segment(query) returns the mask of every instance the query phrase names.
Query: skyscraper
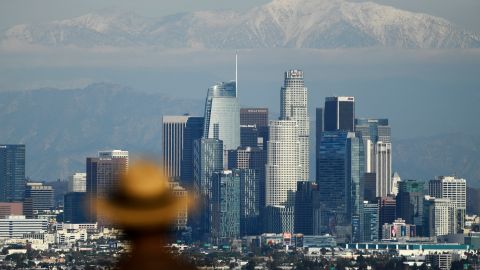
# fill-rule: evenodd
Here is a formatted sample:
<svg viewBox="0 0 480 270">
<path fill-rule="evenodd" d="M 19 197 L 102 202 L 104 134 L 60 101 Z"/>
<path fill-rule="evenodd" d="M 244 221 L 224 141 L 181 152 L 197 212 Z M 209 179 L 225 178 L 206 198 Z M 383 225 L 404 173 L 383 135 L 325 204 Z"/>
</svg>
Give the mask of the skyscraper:
<svg viewBox="0 0 480 270">
<path fill-rule="evenodd" d="M 187 114 L 182 116 L 163 116 L 162 121 L 162 161 L 164 170 L 169 178 L 173 180 L 180 180 L 181 172 L 181 165 L 183 153 L 184 134 L 185 128 L 189 117 Z"/>
<path fill-rule="evenodd" d="M 364 222 L 364 228 L 363 241 L 368 242 L 374 242 L 378 241 L 379 231 L 378 233 L 379 227 L 379 212 L 378 205 L 379 204 L 366 202 L 365 200 L 363 208 Z"/>
<path fill-rule="evenodd" d="M 376 177 L 376 197 L 384 197 L 390 194 L 394 194 L 394 187 L 392 179 L 392 159 L 391 161 L 392 154 L 391 143 L 377 142 L 375 148 L 375 163 L 376 169 L 375 168 Z"/>
<path fill-rule="evenodd" d="M 304 84 L 304 80 L 303 71 L 299 70 L 290 70 L 285 72 L 284 85 L 281 89 L 280 120 L 292 120 L 297 122 L 299 147 L 298 150 L 299 165 L 300 169 L 299 174 L 299 180 L 309 180 L 309 128 L 308 103 L 307 104 L 308 96 L 308 91 Z"/>
<path fill-rule="evenodd" d="M 268 139 L 268 108 L 241 108 L 240 114 L 241 134 L 241 145 L 245 147 L 248 146 L 254 146 L 259 147 L 266 150 L 267 143 Z M 252 136 L 256 136 L 253 141 Z"/>
<path fill-rule="evenodd" d="M 424 182 L 420 182 L 415 180 L 405 180 L 399 182 L 399 191 L 396 197 L 396 218 L 402 218 L 408 224 L 415 224 L 417 227 L 417 234 L 422 236 L 423 212 L 423 200 L 425 195 L 424 186 Z"/>
<path fill-rule="evenodd" d="M 307 235 L 321 235 L 321 215 L 320 198 L 317 184 L 313 182 L 309 181 L 301 181 L 297 183 L 297 187 L 295 203 L 295 209 L 294 213 L 295 217 L 295 233 L 301 233 Z"/>
<path fill-rule="evenodd" d="M 118 188 L 120 177 L 126 172 L 128 165 L 128 151 L 116 150 L 111 151 L 103 151 L 99 152 L 99 157 L 88 157 L 86 161 L 86 167 L 87 193 L 90 198 L 106 198 Z M 108 225 L 108 224 L 105 218 L 99 215 L 94 214 L 93 204 L 89 206 L 90 212 L 90 221 L 93 222 L 97 221 L 100 225 Z"/>
<path fill-rule="evenodd" d="M 225 170 L 213 173 L 211 207 L 211 236 L 214 243 L 221 244 L 233 238 L 238 238 L 240 235 L 240 219 L 241 213 L 240 204 L 241 206 L 240 197 L 240 172 L 237 170 Z"/>
<path fill-rule="evenodd" d="M 268 108 L 241 108 L 240 113 L 240 125 L 254 125 L 258 127 L 268 127 Z"/>
<path fill-rule="evenodd" d="M 393 197 L 388 196 L 386 197 L 378 198 L 379 220 L 379 239 L 381 240 L 383 236 L 383 225 L 387 223 L 388 224 L 392 223 L 395 221 L 396 215 L 396 199 Z"/>
<path fill-rule="evenodd" d="M 426 195 L 424 198 L 423 215 L 423 223 L 424 227 L 423 231 L 423 235 L 429 237 L 439 236 L 444 235 L 453 234 L 457 233 L 457 225 L 456 212 L 455 204 L 448 198 L 437 198 Z"/>
<path fill-rule="evenodd" d="M 222 140 L 224 144 L 224 150 L 233 150 L 240 146 L 240 109 L 237 97 L 236 84 L 235 80 L 230 82 L 225 82 L 214 85 L 208 89 L 205 105 L 204 121 L 204 130 L 203 137 Z"/>
<path fill-rule="evenodd" d="M 269 125 L 270 131 L 270 139 L 268 143 L 268 150 L 266 170 L 266 205 L 273 206 L 277 206 L 289 204 L 293 205 L 297 182 L 299 181 L 300 169 L 298 148 L 300 144 L 298 133 L 298 126 L 297 121 L 291 120 L 272 120 Z"/>
<path fill-rule="evenodd" d="M 72 174 L 69 178 L 67 192 L 86 192 L 86 173 L 77 173 L 79 172 Z"/>
<path fill-rule="evenodd" d="M 365 159 L 365 169 L 366 173 L 374 173 L 376 178 L 376 182 L 375 197 L 384 197 L 390 194 L 394 194 L 396 190 L 392 180 L 392 162 L 391 129 L 389 125 L 388 119 L 355 119 L 355 130 L 361 134 L 364 143 Z"/>
<path fill-rule="evenodd" d="M 173 224 L 173 229 L 177 231 L 182 231 L 186 229 L 187 227 L 189 210 L 188 212 L 188 194 L 187 190 L 180 185 L 179 182 L 175 181 L 169 181 L 169 187 L 174 197 L 176 197 L 179 201 L 183 201 L 183 205 L 182 206 L 177 208 L 177 214 Z"/>
<path fill-rule="evenodd" d="M 25 196 L 24 201 L 24 215 L 28 218 L 34 218 L 39 213 L 43 211 L 52 210 L 54 206 L 54 191 L 53 187 L 48 185 L 44 185 L 43 183 L 38 183 L 30 182 L 26 184 Z"/>
<path fill-rule="evenodd" d="M 70 192 L 64 195 L 64 223 L 72 223 L 76 224 L 81 223 L 87 223 L 89 219 L 87 206 L 88 208 L 87 201 L 87 192 Z"/>
<path fill-rule="evenodd" d="M 212 187 L 213 175 L 215 172 L 223 170 L 223 147 L 224 145 L 222 141 L 217 139 L 208 139 L 202 138 L 194 141 L 194 190 L 194 194 L 198 202 L 198 210 L 195 216 L 191 216 L 194 223 L 194 227 L 198 230 L 194 232 L 197 237 L 205 237 L 205 234 L 210 233 L 210 202 L 212 194 Z"/>
<path fill-rule="evenodd" d="M 8 144 L 0 144 L 0 201 L 5 202 L 19 201 L 23 200 L 25 189 L 25 145 L 20 144 L 16 145 Z"/>
<path fill-rule="evenodd" d="M 260 219 L 260 192 L 261 192 L 257 174 L 255 169 L 237 169 L 233 172 L 237 171 L 239 172 L 240 180 L 240 232 L 241 235 L 257 235 L 261 233 L 260 226 Z"/>
<path fill-rule="evenodd" d="M 229 150 L 228 157 L 228 169 L 249 169 L 254 170 L 255 176 L 254 183 L 249 184 L 254 186 L 256 192 L 250 191 L 252 192 L 244 191 L 248 194 L 257 196 L 259 196 L 255 198 L 251 197 L 250 200 L 254 200 L 256 205 L 258 203 L 258 210 L 261 211 L 265 205 L 265 166 L 267 162 L 267 154 L 265 150 L 259 148 L 251 147 L 241 147 L 236 150 Z"/>
<path fill-rule="evenodd" d="M 356 241 L 360 241 L 362 230 L 362 218 L 364 173 L 364 157 L 362 140 L 354 132 L 340 131 L 323 132 L 322 137 L 320 142 L 319 157 L 317 161 L 317 183 L 319 187 L 322 206 L 327 211 L 331 213 L 330 216 L 336 220 L 336 224 L 347 229 L 348 233 L 352 238 L 348 240 Z M 330 226 L 328 218 L 323 218 L 322 222 L 324 226 Z"/>
<path fill-rule="evenodd" d="M 323 108 L 316 108 L 315 127 L 315 162 L 318 160 L 319 156 L 319 152 L 321 137 L 323 130 L 324 132 L 323 119 Z M 318 175 L 318 171 L 316 171 L 315 177 L 319 176 Z"/>
<path fill-rule="evenodd" d="M 193 167 L 194 159 L 193 155 L 194 141 L 198 139 L 202 138 L 203 133 L 204 119 L 203 117 L 196 117 L 190 116 L 187 121 L 184 131 L 183 142 L 183 149 L 181 169 L 181 183 L 183 187 L 189 188 L 193 187 L 194 178 Z"/>
<path fill-rule="evenodd" d="M 338 96 L 340 97 L 327 97 L 325 100 L 325 104 L 323 114 L 324 114 L 323 129 L 325 131 L 334 131 L 338 130 L 349 131 L 355 131 L 354 121 L 355 117 L 355 108 L 354 97 Z"/>
<path fill-rule="evenodd" d="M 465 223 L 466 201 L 466 179 L 457 178 L 454 176 L 441 176 L 436 179 L 429 181 L 429 195 L 438 198 L 449 198 L 456 210 L 457 229 L 462 233 Z"/>
<path fill-rule="evenodd" d="M 271 120 L 269 127 L 269 135 L 266 171 L 266 196 L 265 201 L 267 213 L 265 217 L 269 220 L 265 229 L 269 232 L 276 232 L 293 231 L 294 219 L 293 213 L 295 194 L 297 183 L 300 179 L 300 168 L 299 149 L 300 143 L 298 133 L 298 122 L 294 120 Z M 276 227 L 268 227 L 269 224 Z M 274 215 L 281 215 L 276 217 Z M 277 220 L 277 222 L 272 221 Z"/>
</svg>

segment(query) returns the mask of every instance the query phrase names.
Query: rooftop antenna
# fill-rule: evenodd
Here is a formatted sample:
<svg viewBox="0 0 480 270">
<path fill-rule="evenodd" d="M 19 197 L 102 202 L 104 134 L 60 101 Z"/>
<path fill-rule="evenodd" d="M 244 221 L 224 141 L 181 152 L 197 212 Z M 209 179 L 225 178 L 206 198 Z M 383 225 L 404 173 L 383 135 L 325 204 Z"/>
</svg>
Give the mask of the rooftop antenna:
<svg viewBox="0 0 480 270">
<path fill-rule="evenodd" d="M 238 97 L 238 50 L 236 50 L 235 59 L 235 74 L 236 90 L 236 97 Z"/>
</svg>

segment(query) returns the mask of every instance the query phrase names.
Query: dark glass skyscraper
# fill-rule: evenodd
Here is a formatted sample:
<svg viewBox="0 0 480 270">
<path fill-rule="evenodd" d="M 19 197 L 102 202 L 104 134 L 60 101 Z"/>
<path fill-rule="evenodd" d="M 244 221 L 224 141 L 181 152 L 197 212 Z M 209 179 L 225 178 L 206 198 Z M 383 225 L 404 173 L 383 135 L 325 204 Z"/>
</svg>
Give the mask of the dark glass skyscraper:
<svg viewBox="0 0 480 270">
<path fill-rule="evenodd" d="M 328 97 L 325 99 L 324 116 L 324 131 L 334 131 L 338 130 L 349 131 L 355 131 L 354 121 L 355 117 L 355 108 L 354 97 Z"/>
<path fill-rule="evenodd" d="M 364 160 L 363 144 L 361 139 L 354 132 L 341 131 L 323 132 L 320 143 L 319 156 L 317 163 L 317 183 L 319 187 L 321 203 L 324 210 L 330 212 L 330 219 L 323 218 L 322 223 L 325 226 L 332 226 L 331 218 L 336 219 L 333 223 L 339 226 L 347 228 L 345 232 L 345 237 L 351 236 L 350 241 L 359 241 L 361 238 L 362 228 L 364 168 L 363 164 Z M 330 233 L 336 231 L 335 228 L 329 228 Z"/>
<path fill-rule="evenodd" d="M 198 211 L 196 211 L 197 215 L 192 216 L 192 221 L 196 231 L 194 231 L 196 237 L 203 238 L 205 239 L 206 235 L 211 232 L 210 227 L 210 215 L 211 211 L 210 202 L 212 195 L 212 189 L 213 173 L 223 170 L 223 141 L 216 139 L 207 139 L 203 138 L 194 141 L 194 193 L 198 203 Z"/>
<path fill-rule="evenodd" d="M 213 173 L 212 182 L 211 213 L 211 224 L 210 231 L 213 242 L 218 244 L 225 243 L 229 243 L 231 238 L 238 238 L 240 235 L 240 227 L 241 205 L 240 198 L 241 194 L 240 183 L 240 170 L 226 170 Z"/>
<path fill-rule="evenodd" d="M 195 117 L 189 116 L 184 129 L 183 142 L 183 151 L 181 165 L 181 185 L 188 188 L 192 188 L 194 179 L 193 166 L 194 161 L 193 158 L 193 153 L 194 141 L 201 138 L 203 134 L 204 118 L 202 117 Z"/>
<path fill-rule="evenodd" d="M 404 180 L 399 182 L 399 191 L 396 198 L 396 212 L 397 218 L 402 218 L 408 224 L 413 224 L 417 225 L 417 235 L 423 235 L 420 231 L 422 227 L 423 217 L 423 202 L 425 194 L 424 188 L 424 182 L 420 182 L 415 180 Z"/>
<path fill-rule="evenodd" d="M 309 181 L 301 181 L 297 183 L 297 188 L 295 202 L 295 221 L 294 223 L 295 233 L 301 233 L 307 235 L 321 235 L 321 229 L 320 227 L 321 223 L 321 216 L 320 197 L 317 184 Z"/>
<path fill-rule="evenodd" d="M 88 223 L 87 200 L 87 192 L 71 192 L 64 195 L 64 223 Z"/>
<path fill-rule="evenodd" d="M 18 145 L 0 145 L 0 201 L 4 202 L 19 201 L 23 200 L 25 189 L 25 145 L 20 144 Z"/>
</svg>

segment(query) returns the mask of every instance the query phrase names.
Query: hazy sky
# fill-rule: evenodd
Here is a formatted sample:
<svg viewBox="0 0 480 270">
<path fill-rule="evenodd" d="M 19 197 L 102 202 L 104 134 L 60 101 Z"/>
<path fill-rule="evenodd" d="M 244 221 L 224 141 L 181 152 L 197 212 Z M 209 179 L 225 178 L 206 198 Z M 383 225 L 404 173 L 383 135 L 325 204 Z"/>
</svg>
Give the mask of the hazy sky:
<svg viewBox="0 0 480 270">
<path fill-rule="evenodd" d="M 279 111 L 279 91 L 283 78 L 283 72 L 291 68 L 299 68 L 305 71 L 305 79 L 310 91 L 309 101 L 311 109 L 322 105 L 325 96 L 336 95 L 355 95 L 358 101 L 358 116 L 369 117 L 389 117 L 395 125 L 395 134 L 400 138 L 431 135 L 440 133 L 463 132 L 480 133 L 477 117 L 480 113 L 480 76 L 480 49 L 456 50 L 422 50 L 368 49 L 305 50 L 250 50 L 240 51 L 239 75 L 240 98 L 243 105 L 260 106 L 269 106 L 274 113 Z M 203 101 L 206 89 L 215 82 L 234 79 L 234 51 L 165 52 L 133 51 L 108 53 L 88 52 L 56 48 L 45 52 L 8 53 L 0 51 L 0 90 L 33 89 L 44 87 L 71 88 L 82 87 L 95 82 L 110 82 L 132 87 L 137 90 L 163 92 L 174 96 L 194 98 Z M 118 8 L 150 17 L 156 17 L 174 13 L 196 10 L 229 9 L 244 10 L 270 1 L 266 0 L 178 0 L 174 1 L 152 0 L 30 0 L 0 0 L 0 30 L 21 23 L 34 23 L 69 18 L 105 8 Z M 480 32 L 480 0 L 374 0 L 378 2 L 443 17 L 468 29 Z"/>
<path fill-rule="evenodd" d="M 63 19 L 81 15 L 90 12 L 107 8 L 118 8 L 125 10 L 134 11 L 145 16 L 156 17 L 181 12 L 199 10 L 226 9 L 244 10 L 259 5 L 270 2 L 269 0 L 190 0 L 177 0 L 173 1 L 157 0 L 84 0 L 80 1 L 74 0 L 0 0 L 0 29 L 4 29 L 16 24 L 23 23 L 32 23 L 43 22 L 58 19 Z M 470 30 L 480 32 L 480 0 L 372 0 L 376 2 L 389 5 L 413 11 L 423 12 L 445 18 Z M 327 0 L 315 0 L 318 1 L 329 1 Z M 354 1 L 364 1 L 362 0 L 351 0 Z"/>
</svg>

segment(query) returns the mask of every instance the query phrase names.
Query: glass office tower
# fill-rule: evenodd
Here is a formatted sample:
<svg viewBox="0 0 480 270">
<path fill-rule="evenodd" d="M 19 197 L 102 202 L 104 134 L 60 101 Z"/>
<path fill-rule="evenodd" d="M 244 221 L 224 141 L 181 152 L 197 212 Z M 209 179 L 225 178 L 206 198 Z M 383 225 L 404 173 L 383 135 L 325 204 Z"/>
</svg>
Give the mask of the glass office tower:
<svg viewBox="0 0 480 270">
<path fill-rule="evenodd" d="M 347 238 L 348 241 L 359 241 L 362 237 L 363 209 L 364 159 L 363 144 L 361 138 L 353 132 L 341 131 L 334 131 L 332 132 L 323 132 L 321 139 L 319 151 L 319 157 L 317 161 L 317 170 L 319 174 L 317 177 L 317 183 L 319 187 L 320 198 L 323 209 L 328 212 L 329 218 L 322 219 L 322 225 L 329 227 L 328 231 L 334 233 L 338 230 L 332 226 L 344 227 L 338 233 L 340 237 Z"/>
<path fill-rule="evenodd" d="M 17 201 L 23 200 L 25 189 L 25 145 L 20 144 L 18 145 L 0 145 L 0 201 L 4 202 Z"/>
<path fill-rule="evenodd" d="M 236 150 L 240 145 L 240 109 L 236 93 L 236 84 L 235 80 L 230 82 L 224 82 L 216 84 L 208 89 L 205 105 L 204 122 L 204 129 L 203 138 L 212 138 L 222 140 L 224 144 L 224 150 Z"/>
</svg>

